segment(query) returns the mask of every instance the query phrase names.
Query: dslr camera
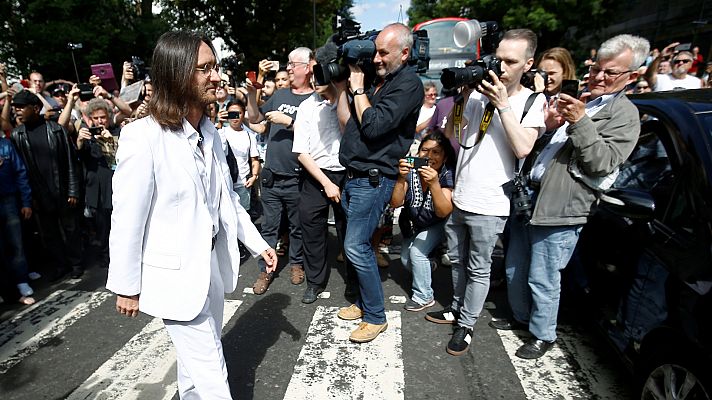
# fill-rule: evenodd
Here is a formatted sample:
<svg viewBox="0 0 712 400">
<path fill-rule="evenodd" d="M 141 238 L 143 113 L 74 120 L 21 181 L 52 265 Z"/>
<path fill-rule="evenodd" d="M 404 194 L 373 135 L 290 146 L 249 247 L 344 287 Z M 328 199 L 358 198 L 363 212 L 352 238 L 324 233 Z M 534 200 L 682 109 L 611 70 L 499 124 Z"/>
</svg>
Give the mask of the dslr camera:
<svg viewBox="0 0 712 400">
<path fill-rule="evenodd" d="M 375 67 L 373 61 L 376 51 L 375 40 L 380 31 L 373 30 L 362 34 L 360 30 L 360 24 L 353 20 L 336 15 L 333 24 L 335 32 L 325 43 L 324 48 L 332 54 L 328 62 L 318 62 L 313 69 L 316 82 L 320 85 L 325 85 L 331 81 L 338 82 L 347 79 L 350 73 L 349 65 L 357 65 L 362 69 L 366 77 L 366 88 L 370 87 L 376 75 Z M 429 41 L 426 30 L 413 33 L 414 42 L 407 65 L 415 66 L 417 73 L 427 72 L 430 58 L 429 53 Z"/>
<path fill-rule="evenodd" d="M 519 173 L 516 173 L 511 181 L 507 182 L 504 186 L 505 192 L 510 192 L 511 203 L 514 215 L 521 220 L 528 222 L 531 218 L 533 210 L 533 205 L 531 196 L 527 187 L 526 178 Z"/>
<path fill-rule="evenodd" d="M 498 77 L 502 75 L 501 62 L 494 54 L 502 34 L 498 23 L 494 21 L 480 22 L 476 20 L 459 21 L 454 27 L 453 38 L 456 46 L 463 48 L 480 41 L 480 50 L 482 55 L 477 60 L 471 61 L 466 67 L 458 68 L 446 68 L 442 70 L 441 81 L 444 88 L 457 88 L 467 85 L 472 88 L 476 87 L 484 79 L 491 83 L 489 71 L 493 71 Z"/>
</svg>

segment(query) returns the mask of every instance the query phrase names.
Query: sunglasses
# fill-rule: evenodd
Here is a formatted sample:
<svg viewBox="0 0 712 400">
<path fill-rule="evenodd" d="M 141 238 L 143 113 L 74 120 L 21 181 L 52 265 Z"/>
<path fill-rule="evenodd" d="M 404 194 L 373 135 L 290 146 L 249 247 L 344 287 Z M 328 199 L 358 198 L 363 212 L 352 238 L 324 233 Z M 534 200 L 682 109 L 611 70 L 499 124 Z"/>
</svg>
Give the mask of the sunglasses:
<svg viewBox="0 0 712 400">
<path fill-rule="evenodd" d="M 688 59 L 679 59 L 677 60 L 673 60 L 673 64 L 677 65 L 678 64 L 686 64 L 692 62 L 692 60 Z"/>
</svg>

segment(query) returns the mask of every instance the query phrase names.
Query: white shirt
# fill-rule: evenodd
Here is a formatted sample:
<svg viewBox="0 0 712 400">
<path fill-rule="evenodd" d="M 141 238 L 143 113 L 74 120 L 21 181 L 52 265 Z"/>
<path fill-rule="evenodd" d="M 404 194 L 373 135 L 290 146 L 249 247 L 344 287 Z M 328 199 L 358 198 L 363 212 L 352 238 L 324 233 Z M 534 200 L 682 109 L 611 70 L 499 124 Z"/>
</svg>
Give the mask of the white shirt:
<svg viewBox="0 0 712 400">
<path fill-rule="evenodd" d="M 566 122 L 560 127 L 559 127 L 548 144 L 544 148 L 538 156 L 530 172 L 530 179 L 537 182 L 541 182 L 547 166 L 555 156 L 568 139 L 566 130 L 570 123 Z M 599 96 L 599 98 L 589 101 L 586 105 L 585 112 L 587 116 L 592 117 L 611 101 L 615 97 L 617 93 Z"/>
<path fill-rule="evenodd" d="M 207 117 L 202 117 L 200 123 L 200 129 L 203 136 L 203 140 L 200 146 L 199 134 L 188 121 L 184 119 L 183 126 L 183 131 L 180 132 L 184 138 L 187 138 L 190 145 L 193 149 L 194 158 L 202 183 L 207 206 L 213 222 L 213 237 L 219 232 L 219 208 L 221 189 L 218 179 L 221 179 L 218 171 L 216 158 L 212 150 L 213 142 L 217 131 L 211 121 Z"/>
<path fill-rule="evenodd" d="M 493 216 L 509 216 L 510 200 L 501 186 L 513 178 L 515 163 L 515 157 L 507 139 L 499 115 L 499 111 L 495 111 L 491 122 L 483 139 L 479 145 L 469 149 L 461 147 L 458 157 L 453 198 L 454 204 L 460 209 L 468 212 Z M 475 143 L 486 104 L 490 101 L 485 96 L 474 90 L 467 102 L 463 116 L 468 119 L 468 125 L 463 131 L 461 143 L 469 147 Z M 544 114 L 545 96 L 541 93 L 535 100 L 521 124 L 524 128 L 534 128 L 541 134 L 545 129 Z M 510 106 L 519 122 L 526 102 L 532 91 L 523 87 L 518 94 L 509 98 Z"/>
<path fill-rule="evenodd" d="M 341 171 L 345 169 L 339 162 L 339 152 L 342 135 L 338 121 L 336 104 L 332 104 L 328 101 L 315 94 L 302 102 L 299 106 L 294 126 L 294 136 L 292 152 L 297 153 L 307 153 L 312 157 L 319 168 L 331 171 Z"/>
<path fill-rule="evenodd" d="M 697 89 L 701 88 L 701 80 L 694 76 L 687 74 L 685 78 L 681 79 L 677 79 L 670 74 L 656 74 L 656 84 L 653 91 L 665 91 L 685 89 Z"/>
<path fill-rule="evenodd" d="M 223 149 L 227 155 L 227 146 L 229 145 L 234 155 L 237 162 L 239 173 L 239 180 L 244 185 L 248 175 L 251 171 L 251 158 L 260 156 L 257 150 L 256 133 L 242 125 L 243 130 L 237 131 L 228 125 L 219 130 L 222 143 Z"/>
</svg>

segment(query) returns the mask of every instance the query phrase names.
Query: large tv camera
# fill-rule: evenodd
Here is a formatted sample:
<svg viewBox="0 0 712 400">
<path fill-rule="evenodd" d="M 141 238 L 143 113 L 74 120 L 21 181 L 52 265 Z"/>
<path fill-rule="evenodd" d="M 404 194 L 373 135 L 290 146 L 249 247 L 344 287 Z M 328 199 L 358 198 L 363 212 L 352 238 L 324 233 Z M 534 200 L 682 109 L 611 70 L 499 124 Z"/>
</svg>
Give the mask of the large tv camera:
<svg viewBox="0 0 712 400">
<path fill-rule="evenodd" d="M 315 80 L 320 85 L 325 85 L 331 81 L 338 82 L 347 79 L 350 73 L 349 65 L 356 65 L 360 67 L 366 76 L 366 87 L 370 86 L 376 75 L 375 67 L 373 61 L 376 51 L 375 40 L 380 31 L 373 30 L 365 33 L 360 33 L 360 24 L 353 20 L 336 15 L 334 19 L 334 27 L 335 33 L 328 39 L 323 48 L 328 60 L 317 60 L 318 62 L 313 68 Z M 413 46 L 410 53 L 408 64 L 415 67 L 418 73 L 427 72 L 430 58 L 429 53 L 429 41 L 426 31 L 413 32 Z"/>
<path fill-rule="evenodd" d="M 494 21 L 480 22 L 476 20 L 459 21 L 454 27 L 453 38 L 456 46 L 463 48 L 480 41 L 480 58 L 474 61 L 470 61 L 466 67 L 458 68 L 444 68 L 441 77 L 441 82 L 445 88 L 455 88 L 467 85 L 473 88 L 480 84 L 483 79 L 490 81 L 489 71 L 493 71 L 498 77 L 502 75 L 501 66 L 501 62 L 494 54 L 496 48 L 501 36 L 500 28 L 498 23 Z"/>
</svg>

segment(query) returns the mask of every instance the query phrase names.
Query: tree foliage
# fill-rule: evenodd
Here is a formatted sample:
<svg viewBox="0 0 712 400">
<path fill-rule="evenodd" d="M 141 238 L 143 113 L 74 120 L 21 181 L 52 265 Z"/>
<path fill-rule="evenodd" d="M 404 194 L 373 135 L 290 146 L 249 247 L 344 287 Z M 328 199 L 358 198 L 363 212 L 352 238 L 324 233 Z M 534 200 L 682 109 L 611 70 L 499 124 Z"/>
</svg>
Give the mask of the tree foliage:
<svg viewBox="0 0 712 400">
<path fill-rule="evenodd" d="M 3 11 L 3 33 L 0 37 L 0 62 L 8 62 L 10 74 L 27 76 L 33 70 L 41 71 L 47 80 L 59 78 L 76 80 L 71 54 L 67 47 L 68 42 L 82 43 L 83 48 L 74 52 L 80 79 L 85 82 L 90 74 L 90 64 L 109 63 L 113 64 L 115 74 L 120 78 L 122 62 L 135 55 L 146 59 L 150 57 L 156 38 L 169 26 L 151 14 L 151 0 L 0 0 L 0 7 Z"/>
<path fill-rule="evenodd" d="M 338 10 L 351 8 L 352 0 L 235 0 L 231 1 L 215 0 L 161 0 L 163 18 L 172 22 L 174 26 L 206 30 L 211 35 L 223 38 L 228 49 L 245 55 L 244 65 L 254 70 L 259 60 L 266 58 L 285 61 L 289 52 L 296 47 L 303 46 L 311 48 L 315 45 L 320 46 L 332 32 L 332 20 Z M 316 39 L 313 34 L 314 6 L 316 10 Z"/>
<path fill-rule="evenodd" d="M 408 13 L 411 24 L 416 24 L 434 18 L 450 16 L 459 16 L 477 19 L 481 21 L 491 20 L 498 21 L 503 29 L 530 28 L 539 35 L 539 50 L 559 46 L 563 46 L 583 55 L 587 46 L 595 46 L 602 39 L 595 34 L 601 27 L 609 24 L 609 19 L 615 12 L 615 5 L 622 3 L 609 0 L 512 0 L 504 2 L 497 0 L 411 0 L 411 6 Z"/>
</svg>

